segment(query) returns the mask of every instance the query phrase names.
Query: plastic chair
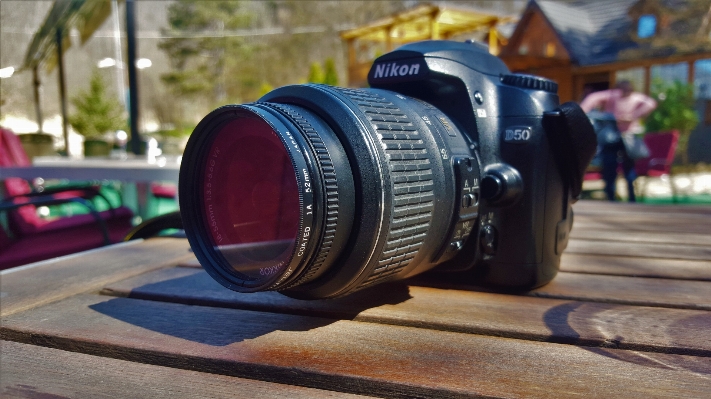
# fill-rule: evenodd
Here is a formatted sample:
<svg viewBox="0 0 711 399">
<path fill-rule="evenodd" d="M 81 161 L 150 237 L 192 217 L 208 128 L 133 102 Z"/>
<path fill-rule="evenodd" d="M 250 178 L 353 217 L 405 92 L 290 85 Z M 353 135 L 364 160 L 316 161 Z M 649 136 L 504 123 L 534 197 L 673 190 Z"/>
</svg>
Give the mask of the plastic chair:
<svg viewBox="0 0 711 399">
<path fill-rule="evenodd" d="M 676 192 L 671 171 L 671 167 L 674 159 L 679 137 L 678 131 L 674 130 L 668 132 L 648 133 L 644 136 L 644 140 L 650 152 L 650 157 L 637 160 L 635 164 L 637 175 L 645 177 L 640 193 L 640 197 L 644 198 L 648 184 L 649 177 L 656 177 L 669 176 L 669 182 L 673 196 L 676 197 Z"/>
<path fill-rule="evenodd" d="M 102 246 L 120 241 L 132 227 L 133 214 L 128 208 L 121 206 L 99 213 L 90 200 L 102 196 L 97 188 L 92 186 L 49 189 L 43 192 L 33 192 L 30 185 L 22 179 L 10 178 L 4 181 L 5 196 L 0 202 L 0 212 L 5 216 L 0 224 L 0 269 L 7 268 Z M 0 166 L 26 166 L 29 161 L 16 136 L 8 129 L 0 129 Z M 62 204 L 71 202 L 82 204 L 90 213 L 49 220 L 37 216 L 37 207 Z"/>
<path fill-rule="evenodd" d="M 177 188 L 174 184 L 168 183 L 151 183 L 151 192 L 154 197 L 168 199 L 175 199 L 177 196 Z"/>
</svg>

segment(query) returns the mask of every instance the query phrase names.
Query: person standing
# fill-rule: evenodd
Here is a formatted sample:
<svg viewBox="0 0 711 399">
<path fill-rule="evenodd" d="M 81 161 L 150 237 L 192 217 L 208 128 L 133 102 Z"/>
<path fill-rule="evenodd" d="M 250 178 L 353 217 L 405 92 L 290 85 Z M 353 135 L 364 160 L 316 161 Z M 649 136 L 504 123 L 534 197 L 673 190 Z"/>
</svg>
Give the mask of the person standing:
<svg viewBox="0 0 711 399">
<path fill-rule="evenodd" d="M 634 91 L 630 81 L 622 80 L 617 83 L 614 89 L 595 92 L 590 94 L 583 99 L 581 107 L 586 113 L 597 109 L 601 111 L 611 113 L 616 119 L 618 129 L 622 135 L 632 135 L 642 133 L 643 129 L 640 120 L 650 114 L 657 106 L 657 102 L 649 96 Z M 618 163 L 622 164 L 624 175 L 627 182 L 630 202 L 636 202 L 633 183 L 637 176 L 634 166 L 635 162 L 627 154 L 621 140 L 613 144 L 604 145 L 602 149 L 602 175 L 605 186 L 605 193 L 609 201 L 615 201 L 615 186 Z"/>
</svg>

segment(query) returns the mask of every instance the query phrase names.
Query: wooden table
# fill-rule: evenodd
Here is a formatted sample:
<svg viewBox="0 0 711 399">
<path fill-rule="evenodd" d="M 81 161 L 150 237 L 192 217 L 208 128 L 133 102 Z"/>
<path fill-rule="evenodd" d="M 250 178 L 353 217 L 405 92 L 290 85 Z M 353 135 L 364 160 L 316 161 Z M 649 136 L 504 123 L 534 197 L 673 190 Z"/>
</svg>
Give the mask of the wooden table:
<svg viewBox="0 0 711 399">
<path fill-rule="evenodd" d="M 583 202 L 576 205 L 575 228 L 558 277 L 547 286 L 519 295 L 492 293 L 436 277 L 382 286 L 337 300 L 304 302 L 291 299 L 276 293 L 238 294 L 222 288 L 198 267 L 184 240 L 164 238 L 123 244 L 4 272 L 0 276 L 1 303 L 0 394 L 3 398 L 216 397 L 469 397 L 600 398 L 711 397 L 711 207 L 667 207 Z"/>
</svg>

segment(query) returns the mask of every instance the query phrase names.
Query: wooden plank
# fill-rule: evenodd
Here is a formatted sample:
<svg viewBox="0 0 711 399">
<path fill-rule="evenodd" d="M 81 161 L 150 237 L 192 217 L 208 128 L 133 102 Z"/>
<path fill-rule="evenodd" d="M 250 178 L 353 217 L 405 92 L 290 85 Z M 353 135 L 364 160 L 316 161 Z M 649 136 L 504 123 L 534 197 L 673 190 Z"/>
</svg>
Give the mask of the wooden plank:
<svg viewBox="0 0 711 399">
<path fill-rule="evenodd" d="M 398 325 L 551 342 L 584 344 L 588 346 L 615 346 L 619 348 L 669 353 L 711 356 L 711 337 L 705 330 L 711 326 L 711 312 L 641 307 L 514 296 L 490 293 L 441 289 L 394 284 L 378 287 L 333 300 L 313 301 L 296 300 L 274 292 L 242 294 L 226 289 L 217 283 L 202 270 L 183 268 L 171 268 L 149 273 L 109 285 L 101 292 L 110 295 L 197 305 L 285 313 Z M 695 324 L 684 323 L 685 320 L 696 320 Z"/>
<path fill-rule="evenodd" d="M 711 246 L 711 235 L 694 233 L 679 232 L 671 233 L 664 231 L 640 231 L 618 230 L 587 226 L 581 222 L 580 225 L 576 222 L 570 236 L 574 240 L 589 240 L 608 241 L 638 243 L 652 243 L 671 244 Z"/>
<path fill-rule="evenodd" d="M 711 207 L 702 205 L 654 205 L 638 203 L 610 202 L 606 201 L 582 200 L 575 203 L 573 207 L 576 214 L 593 213 L 629 213 L 633 212 L 638 213 L 665 214 L 687 214 L 711 216 Z"/>
<path fill-rule="evenodd" d="M 44 346 L 177 368 L 199 369 L 208 372 L 348 392 L 390 397 L 504 397 L 567 398 L 574 394 L 583 397 L 702 397 L 711 391 L 711 358 L 573 346 L 388 325 L 229 309 L 179 305 L 170 303 L 88 295 L 81 295 L 2 319 L 2 339 L 28 343 L 40 343 Z"/>
<path fill-rule="evenodd" d="M 586 254 L 593 255 L 602 255 L 623 256 L 639 258 L 685 259 L 690 260 L 711 260 L 711 246 L 654 243 L 626 242 L 587 239 L 589 240 L 570 240 L 564 253 Z M 638 259 L 638 262 L 644 262 L 644 259 Z"/>
<path fill-rule="evenodd" d="M 629 232 L 658 232 L 670 234 L 680 233 L 687 234 L 711 234 L 711 218 L 705 217 L 698 217 L 687 215 L 679 216 L 674 214 L 664 215 L 655 215 L 639 213 L 635 214 L 609 214 L 602 213 L 594 215 L 575 215 L 573 230 L 578 229 L 592 229 Z"/>
<path fill-rule="evenodd" d="M 551 283 L 527 293 L 529 295 L 541 297 L 633 305 L 688 309 L 711 310 L 711 282 L 649 278 L 596 275 L 560 272 Z"/>
<path fill-rule="evenodd" d="M 0 397 L 21 399 L 34 398 L 56 399 L 63 398 L 253 398 L 364 398 L 362 396 L 246 379 L 138 363 L 6 341 L 0 341 L 0 350 L 2 354 L 0 392 Z"/>
<path fill-rule="evenodd" d="M 677 309 L 711 310 L 711 282 L 654 278 L 630 277 L 620 276 L 559 272 L 553 281 L 541 287 L 531 291 L 518 293 L 522 295 L 582 301 L 587 302 L 610 303 L 639 306 L 663 307 Z M 462 282 L 462 278 L 455 275 L 432 275 L 418 276 L 410 280 L 411 284 L 441 288 L 472 290 L 491 290 L 486 287 L 478 287 Z"/>
<path fill-rule="evenodd" d="M 184 261 L 177 264 L 179 265 L 176 266 L 185 267 L 202 268 L 202 267 L 197 259 L 193 257 L 193 258 Z"/>
<path fill-rule="evenodd" d="M 522 295 L 593 302 L 684 309 L 711 310 L 711 283 L 707 281 L 678 280 L 662 278 L 650 278 L 559 272 L 556 278 L 548 284 L 534 290 L 520 293 Z M 413 279 L 413 284 L 444 288 L 476 290 L 486 290 L 489 288 L 471 286 L 460 281 L 454 276 L 426 276 Z"/>
<path fill-rule="evenodd" d="M 628 276 L 694 280 L 703 281 L 711 281 L 711 261 L 686 260 L 624 257 L 612 255 L 589 255 L 564 252 L 561 261 L 560 270 L 566 272 Z"/>
<path fill-rule="evenodd" d="M 58 300 L 80 293 L 101 289 L 104 285 L 149 271 L 176 264 L 184 259 L 189 259 L 194 256 L 188 252 L 189 246 L 186 240 L 167 238 L 156 238 L 145 241 L 129 242 L 41 262 L 0 272 L 0 296 L 2 303 L 0 315 L 6 315 Z"/>
</svg>

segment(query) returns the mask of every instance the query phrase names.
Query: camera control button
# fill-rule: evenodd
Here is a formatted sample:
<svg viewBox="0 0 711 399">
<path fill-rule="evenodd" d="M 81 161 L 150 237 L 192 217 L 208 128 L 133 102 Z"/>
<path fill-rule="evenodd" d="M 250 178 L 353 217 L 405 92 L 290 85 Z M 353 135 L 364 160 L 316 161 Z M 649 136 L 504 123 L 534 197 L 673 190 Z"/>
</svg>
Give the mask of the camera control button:
<svg viewBox="0 0 711 399">
<path fill-rule="evenodd" d="M 501 79 L 502 83 L 508 85 L 528 89 L 539 90 L 557 94 L 558 84 L 551 80 L 535 76 L 520 74 L 508 74 L 502 76 Z"/>
<path fill-rule="evenodd" d="M 480 188 L 482 197 L 488 200 L 492 200 L 498 198 L 502 194 L 503 190 L 503 183 L 499 177 L 495 175 L 488 175 L 483 178 L 482 179 Z"/>
<path fill-rule="evenodd" d="M 496 253 L 497 241 L 497 232 L 494 226 L 490 225 L 486 225 L 481 229 L 480 238 L 480 245 L 484 253 L 488 255 L 493 255 Z"/>
<path fill-rule="evenodd" d="M 450 243 L 449 250 L 452 251 L 459 251 L 463 246 L 462 241 L 458 240 Z"/>
<path fill-rule="evenodd" d="M 477 193 L 470 193 L 468 194 L 464 194 L 462 197 L 462 208 L 469 208 L 469 207 L 478 205 L 478 197 Z"/>
</svg>

